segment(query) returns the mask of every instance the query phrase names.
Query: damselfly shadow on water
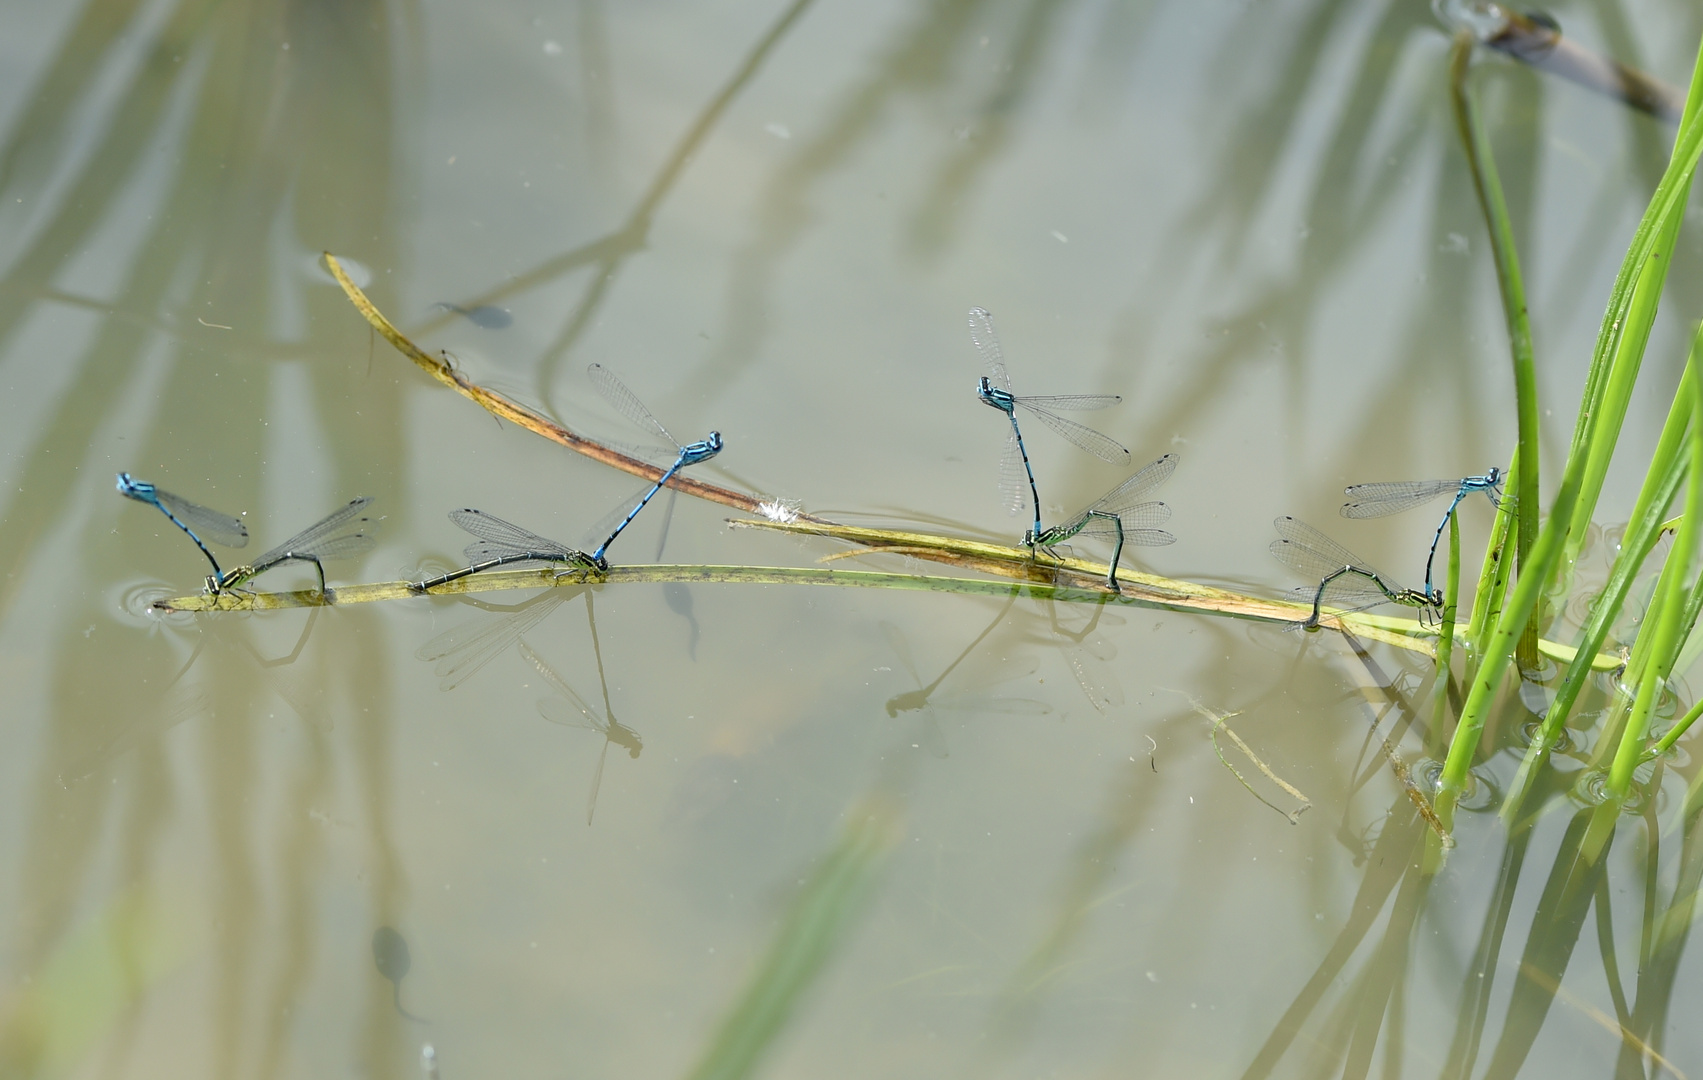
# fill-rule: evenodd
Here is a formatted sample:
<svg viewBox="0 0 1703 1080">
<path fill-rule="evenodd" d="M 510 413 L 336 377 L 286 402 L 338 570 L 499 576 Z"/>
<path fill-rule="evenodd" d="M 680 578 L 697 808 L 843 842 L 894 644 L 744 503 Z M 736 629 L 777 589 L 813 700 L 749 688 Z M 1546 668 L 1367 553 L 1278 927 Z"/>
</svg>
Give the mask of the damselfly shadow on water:
<svg viewBox="0 0 1703 1080">
<path fill-rule="evenodd" d="M 1009 613 L 1016 599 L 1014 591 L 994 617 L 940 673 L 931 683 L 924 685 L 914 662 L 907 638 L 899 628 L 890 622 L 882 621 L 880 626 L 899 662 L 917 685 L 917 689 L 893 696 L 885 704 L 887 715 L 896 718 L 901 713 L 916 713 L 919 726 L 917 745 L 935 757 L 943 759 L 950 755 L 935 709 L 983 714 L 1044 715 L 1052 710 L 1044 703 L 1031 699 L 1002 697 L 984 692 L 957 691 L 942 695 L 936 693 L 958 667 L 980 646 Z M 1004 670 L 996 681 L 1007 682 L 1034 674 L 1035 668 L 1018 671 Z"/>
<path fill-rule="evenodd" d="M 538 701 L 539 714 L 552 723 L 594 731 L 605 737 L 587 800 L 587 824 L 592 824 L 609 744 L 618 743 L 636 760 L 643 748 L 642 736 L 614 717 L 595 619 L 593 589 L 587 586 L 558 586 L 519 605 L 502 609 L 499 618 L 461 625 L 433 638 L 417 651 L 418 658 L 434 662 L 444 690 L 454 689 L 490 661 L 513 645 L 560 696 Z M 602 711 L 590 705 L 522 638 L 565 601 L 583 592 L 585 597 L 588 627 L 603 698 Z M 496 605 L 477 604 L 491 609 Z"/>
</svg>

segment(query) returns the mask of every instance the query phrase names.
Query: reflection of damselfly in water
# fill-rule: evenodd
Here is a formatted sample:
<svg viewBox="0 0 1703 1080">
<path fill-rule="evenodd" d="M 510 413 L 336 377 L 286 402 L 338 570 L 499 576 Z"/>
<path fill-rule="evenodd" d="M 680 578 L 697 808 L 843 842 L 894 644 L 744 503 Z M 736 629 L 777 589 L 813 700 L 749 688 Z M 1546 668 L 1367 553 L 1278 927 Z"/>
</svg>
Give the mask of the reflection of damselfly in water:
<svg viewBox="0 0 1703 1080">
<path fill-rule="evenodd" d="M 1312 613 L 1305 619 L 1289 625 L 1291 629 L 1318 630 L 1325 607 L 1339 613 L 1362 611 L 1390 602 L 1420 608 L 1422 618 L 1441 607 L 1443 599 L 1440 593 L 1425 594 L 1399 586 L 1368 563 L 1310 526 L 1291 517 L 1276 518 L 1275 526 L 1281 538 L 1270 545 L 1272 554 L 1303 577 L 1318 583 L 1294 591 L 1295 600 L 1312 603 Z"/>
<path fill-rule="evenodd" d="M 425 592 L 445 583 L 502 566 L 517 565 L 559 565 L 565 567 L 557 576 L 597 569 L 591 557 L 583 552 L 529 531 L 500 518 L 476 509 L 466 508 L 449 513 L 450 521 L 478 539 L 463 550 L 470 565 L 408 586 L 412 591 Z"/>
<path fill-rule="evenodd" d="M 1122 400 L 1118 395 L 1014 396 L 989 313 L 982 308 L 972 308 L 968 317 L 972 340 L 982 357 L 986 373 L 978 380 L 977 395 L 982 402 L 1005 413 L 1012 427 L 1001 465 L 1001 490 L 1010 513 L 1015 514 L 1022 503 L 1022 480 L 1026 476 L 1033 509 L 1033 525 L 1028 535 L 1042 536 L 1038 491 L 1015 411 L 1020 406 L 1076 446 L 1112 463 L 1128 462 L 1129 451 L 1101 433 L 1056 414 L 1060 411 L 1089 411 L 1108 407 Z"/>
<path fill-rule="evenodd" d="M 1097 712 L 1103 713 L 1125 703 L 1124 691 L 1114 674 L 1105 669 L 1108 662 L 1116 657 L 1116 646 L 1111 642 L 1096 635 L 1111 596 L 1102 593 L 1092 607 L 1094 611 L 1080 630 L 1068 630 L 1059 620 L 1059 603 L 1055 600 L 1044 601 L 1048 614 L 1050 634 L 1079 687 Z M 1120 625 L 1123 620 L 1113 615 L 1109 621 Z M 1081 605 L 1069 604 L 1067 608 L 1076 609 Z"/>
<path fill-rule="evenodd" d="M 587 825 L 592 824 L 609 745 L 614 742 L 625 748 L 631 758 L 638 758 L 643 748 L 642 740 L 637 732 L 623 725 L 614 717 L 599 655 L 599 671 L 605 706 L 601 713 L 585 702 L 532 648 L 523 641 L 519 645 L 520 652 L 561 697 L 542 698 L 538 703 L 539 712 L 547 720 L 565 726 L 594 731 L 604 737 L 587 799 Z"/>
<path fill-rule="evenodd" d="M 221 575 L 210 576 L 207 580 L 208 592 L 216 593 L 237 588 L 253 578 L 285 563 L 293 561 L 311 563 L 317 570 L 321 597 L 327 595 L 323 561 L 352 558 L 370 551 L 375 543 L 376 520 L 363 513 L 372 501 L 372 497 L 362 496 L 354 499 L 340 509 L 257 558 L 250 564 L 237 567 Z"/>
<path fill-rule="evenodd" d="M 648 486 L 636 504 L 620 518 L 608 535 L 591 555 L 592 562 L 600 569 L 606 568 L 605 554 L 612 543 L 652 498 L 681 468 L 707 461 L 716 456 L 724 446 L 720 432 L 712 431 L 702 440 L 684 445 L 680 444 L 621 381 L 600 364 L 591 364 L 587 370 L 595 390 L 640 428 L 667 441 L 679 455 L 654 484 Z"/>
<path fill-rule="evenodd" d="M 1046 704 L 1030 699 L 997 697 L 992 695 L 955 693 L 937 697 L 937 691 L 947 679 L 1008 614 L 1017 596 L 1014 592 L 988 624 L 941 672 L 930 684 L 923 685 L 905 635 L 893 624 L 884 621 L 879 625 L 904 668 L 918 685 L 918 689 L 895 695 L 885 703 L 887 715 L 895 718 L 901 713 L 917 712 L 920 721 L 922 746 L 938 759 L 948 757 L 948 751 L 934 709 L 939 708 L 986 714 L 1047 714 L 1051 710 Z M 998 681 L 1007 681 L 1033 674 L 1032 668 L 1021 672 L 1003 671 Z"/>
<path fill-rule="evenodd" d="M 1348 486 L 1344 491 L 1352 500 L 1341 507 L 1342 516 L 1353 519 L 1367 519 L 1393 515 L 1431 502 L 1448 492 L 1454 495 L 1436 530 L 1425 565 L 1424 592 L 1427 597 L 1437 592 L 1433 584 L 1433 568 L 1437 548 L 1444 530 L 1461 502 L 1475 491 L 1483 491 L 1493 506 L 1501 506 L 1501 470 L 1493 466 L 1484 475 L 1445 480 L 1378 482 Z"/>
<path fill-rule="evenodd" d="M 440 687 L 447 691 L 455 688 L 499 654 L 505 651 L 570 597 L 588 591 L 584 586 L 559 586 L 548 590 L 518 605 L 502 606 L 478 603 L 471 605 L 501 613 L 498 617 L 466 623 L 439 634 L 418 648 L 415 655 L 422 660 L 437 662 L 434 671 L 440 678 Z"/>
<path fill-rule="evenodd" d="M 1156 527 L 1169 520 L 1171 510 L 1164 503 L 1142 501 L 1170 476 L 1177 464 L 1177 455 L 1167 454 L 1137 472 L 1068 521 L 1024 537 L 1024 546 L 1052 548 L 1078 535 L 1107 538 L 1113 540 L 1114 548 L 1109 564 L 1107 586 L 1118 593 L 1117 569 L 1125 543 L 1143 546 L 1164 546 L 1175 542 L 1175 536 Z"/>
</svg>

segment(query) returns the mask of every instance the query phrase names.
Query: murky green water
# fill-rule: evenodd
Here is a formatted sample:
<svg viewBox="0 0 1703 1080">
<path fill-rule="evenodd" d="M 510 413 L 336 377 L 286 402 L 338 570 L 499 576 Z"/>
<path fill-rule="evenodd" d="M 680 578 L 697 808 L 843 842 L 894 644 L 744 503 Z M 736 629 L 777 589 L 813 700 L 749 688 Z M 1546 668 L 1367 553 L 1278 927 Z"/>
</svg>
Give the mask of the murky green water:
<svg viewBox="0 0 1703 1080">
<path fill-rule="evenodd" d="M 871 891 L 763 1061 L 771 1076 L 1643 1076 L 1636 1047 L 1657 1046 L 1672 1075 L 1699 1075 L 1698 960 L 1684 949 L 1700 857 L 1680 815 L 1688 758 L 1642 815 L 1628 815 L 1599 877 L 1565 878 L 1566 832 L 1579 809 L 1554 782 L 1537 827 L 1511 841 L 1492 813 L 1463 814 L 1445 871 L 1417 874 L 1424 832 L 1368 721 L 1420 770 L 1429 738 L 1379 685 L 1415 695 L 1428 670 L 1419 656 L 1375 649 L 1376 675 L 1335 638 L 1208 616 L 910 592 L 746 585 L 627 585 L 552 594 L 505 623 L 524 592 L 261 614 L 156 617 L 146 602 L 198 588 L 204 560 L 163 516 L 112 491 L 119 469 L 246 518 L 257 553 L 360 493 L 385 516 L 377 550 L 333 581 L 383 581 L 456 566 L 465 538 L 444 513 L 473 505 L 572 544 L 636 482 L 487 415 L 422 375 L 372 334 L 315 260 L 327 248 L 365 268 L 372 299 L 428 350 L 596 438 L 633 437 L 585 380 L 589 362 L 615 369 L 683 441 L 720 429 L 728 448 L 699 475 L 843 521 L 1016 540 L 997 493 L 1003 418 L 976 402 L 967 309 L 994 311 L 1018 392 L 1123 394 L 1092 420 L 1144 462 L 1174 451 L 1172 547 L 1134 550 L 1125 565 L 1275 596 L 1297 584 L 1265 551 L 1276 514 L 1305 517 L 1415 583 L 1435 517 L 1338 520 L 1344 483 L 1474 472 L 1507 459 L 1515 430 L 1505 336 L 1482 225 L 1447 109 L 1447 41 L 1423 3 L 461 4 L 97 0 L 0 11 L 0 602 L 5 744 L 0 769 L 0 1060 L 13 1076 L 414 1076 L 429 1041 L 443 1077 L 682 1076 L 703 1056 L 822 859 L 874 805 L 892 834 L 866 871 Z M 1584 91 L 1488 57 L 1482 83 L 1526 257 L 1549 451 L 1562 454 L 1614 268 L 1666 156 L 1671 130 Z M 661 495 L 611 552 L 618 561 L 807 566 L 841 546 L 728 529 L 720 506 Z M 1683 85 L 1703 19 L 1678 0 L 1559 8 L 1569 34 Z M 1601 521 L 1626 515 L 1678 369 L 1700 275 L 1688 232 Z M 1034 424 L 1028 438 L 1049 520 L 1084 506 L 1122 476 Z M 1213 751 L 1215 714 L 1311 805 L 1294 822 L 1246 791 Z M 515 628 L 487 664 L 442 675 L 458 635 Z M 1282 812 L 1299 805 L 1218 733 L 1224 757 Z M 1484 777 L 1511 774 L 1519 733 L 1501 729 Z M 1463 513 L 1469 544 L 1481 544 L 1490 517 L 1481 499 Z M 926 564 L 875 556 L 834 565 L 921 572 Z M 583 717 L 528 659 L 537 658 L 590 707 Z"/>
</svg>

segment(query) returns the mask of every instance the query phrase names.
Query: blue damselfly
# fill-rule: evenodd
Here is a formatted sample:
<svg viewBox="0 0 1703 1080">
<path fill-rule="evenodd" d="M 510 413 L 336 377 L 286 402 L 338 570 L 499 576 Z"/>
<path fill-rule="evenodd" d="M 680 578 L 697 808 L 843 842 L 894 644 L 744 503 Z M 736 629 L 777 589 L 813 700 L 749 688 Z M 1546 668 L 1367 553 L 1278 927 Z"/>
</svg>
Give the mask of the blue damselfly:
<svg viewBox="0 0 1703 1080">
<path fill-rule="evenodd" d="M 1428 503 L 1447 493 L 1453 493 L 1453 498 L 1435 533 L 1426 562 L 1424 584 L 1427 595 L 1433 593 L 1433 567 L 1436 550 L 1444 529 L 1462 501 L 1475 491 L 1483 491 L 1494 506 L 1501 506 L 1502 471 L 1493 466 L 1485 474 L 1456 479 L 1421 481 L 1377 482 L 1348 486 L 1344 492 L 1353 499 L 1341 507 L 1342 516 L 1355 519 L 1375 518 L 1393 515 Z"/>
<path fill-rule="evenodd" d="M 126 472 L 117 473 L 117 491 L 125 496 L 156 507 L 189 536 L 208 559 L 217 578 L 224 575 L 216 559 L 198 533 L 205 533 L 211 540 L 233 548 L 241 548 L 248 543 L 248 533 L 244 524 L 237 518 L 217 512 L 158 488 L 154 484 L 136 479 Z"/>
<path fill-rule="evenodd" d="M 977 396 L 983 403 L 1000 410 L 1008 417 L 1012 429 L 1002 461 L 1001 490 L 1013 515 L 1021 505 L 1022 478 L 1016 470 L 1019 459 L 1027 478 L 1034 514 L 1031 535 L 1042 534 L 1038 490 L 1015 413 L 1019 405 L 1074 445 L 1112 463 L 1128 461 L 1129 451 L 1102 433 L 1058 415 L 1056 411 L 1085 411 L 1101 409 L 1117 403 L 1122 399 L 1115 395 L 1014 396 L 989 311 L 973 307 L 968 314 L 972 340 L 983 360 L 986 373 L 978 380 Z"/>
<path fill-rule="evenodd" d="M 698 464 L 715 457 L 724 447 L 720 432 L 711 431 L 705 439 L 685 445 L 680 444 L 656 419 L 625 384 L 600 364 L 593 364 L 588 367 L 588 375 L 597 391 L 608 401 L 638 426 L 650 433 L 662 437 L 678 451 L 678 457 L 646 492 L 591 555 L 592 562 L 601 570 L 607 567 L 605 553 L 610 545 L 661 488 L 683 467 Z"/>
</svg>

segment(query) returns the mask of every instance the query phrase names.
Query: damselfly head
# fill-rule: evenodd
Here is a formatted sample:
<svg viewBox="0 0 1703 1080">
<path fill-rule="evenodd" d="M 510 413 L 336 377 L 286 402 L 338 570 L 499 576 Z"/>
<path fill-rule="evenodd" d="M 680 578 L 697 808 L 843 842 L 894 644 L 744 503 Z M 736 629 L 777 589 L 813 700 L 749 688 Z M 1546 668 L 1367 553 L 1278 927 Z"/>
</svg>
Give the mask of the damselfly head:
<svg viewBox="0 0 1703 1080">
<path fill-rule="evenodd" d="M 1011 394 L 1003 390 L 992 387 L 987 376 L 980 376 L 977 390 L 977 396 L 983 403 L 1009 414 L 1013 412 L 1015 403 Z"/>
</svg>

